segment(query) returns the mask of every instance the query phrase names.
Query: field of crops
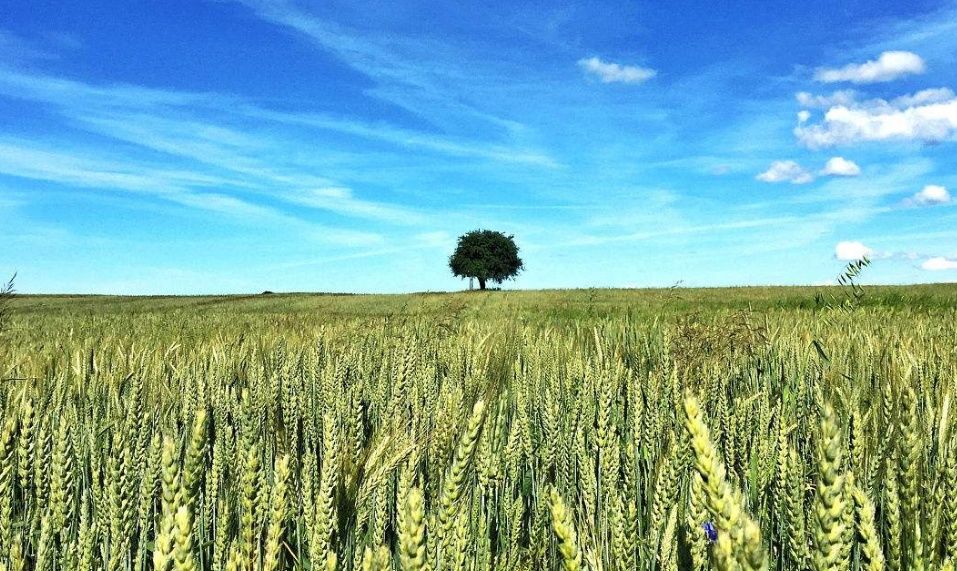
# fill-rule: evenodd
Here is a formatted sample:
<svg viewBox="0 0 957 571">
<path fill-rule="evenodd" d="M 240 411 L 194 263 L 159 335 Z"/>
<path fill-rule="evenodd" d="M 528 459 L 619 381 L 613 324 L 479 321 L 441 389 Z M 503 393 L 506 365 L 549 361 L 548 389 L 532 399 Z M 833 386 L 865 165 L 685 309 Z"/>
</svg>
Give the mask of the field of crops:
<svg viewBox="0 0 957 571">
<path fill-rule="evenodd" d="M 835 307 L 843 292 L 806 288 L 630 291 L 520 292 L 392 296 L 256 296 L 225 298 L 20 297 L 14 300 L 6 331 L 0 335 L 0 570 L 316 570 L 657 569 L 943 569 L 957 556 L 957 431 L 950 412 L 957 387 L 957 286 L 873 287 L 847 307 Z"/>
</svg>

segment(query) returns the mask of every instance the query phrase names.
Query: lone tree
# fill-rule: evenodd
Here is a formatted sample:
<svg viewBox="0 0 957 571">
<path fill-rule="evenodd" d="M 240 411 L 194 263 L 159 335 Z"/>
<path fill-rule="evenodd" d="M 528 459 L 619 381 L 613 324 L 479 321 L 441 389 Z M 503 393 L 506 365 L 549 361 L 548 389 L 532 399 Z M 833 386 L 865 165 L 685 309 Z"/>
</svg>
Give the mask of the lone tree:
<svg viewBox="0 0 957 571">
<path fill-rule="evenodd" d="M 454 276 L 477 278 L 481 290 L 486 290 L 486 280 L 491 280 L 497 283 L 516 276 L 523 267 L 523 263 L 518 254 L 518 247 L 514 241 L 513 236 L 490 230 L 474 230 L 459 237 L 456 249 L 449 259 L 449 265 Z"/>
</svg>

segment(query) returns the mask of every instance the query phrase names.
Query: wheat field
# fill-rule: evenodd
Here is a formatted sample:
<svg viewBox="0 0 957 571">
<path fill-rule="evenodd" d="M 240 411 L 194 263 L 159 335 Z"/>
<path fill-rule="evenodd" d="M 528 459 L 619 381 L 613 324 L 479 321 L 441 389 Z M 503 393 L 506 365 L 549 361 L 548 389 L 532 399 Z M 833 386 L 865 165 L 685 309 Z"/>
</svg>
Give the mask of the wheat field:
<svg viewBox="0 0 957 571">
<path fill-rule="evenodd" d="M 957 287 L 953 286 L 875 287 L 843 304 L 840 288 L 537 292 L 388 296 L 281 295 L 213 298 L 16 297 L 0 345 L 0 570 L 100 570 L 511 570 L 952 569 L 957 557 L 957 437 L 951 413 L 957 382 Z"/>
</svg>

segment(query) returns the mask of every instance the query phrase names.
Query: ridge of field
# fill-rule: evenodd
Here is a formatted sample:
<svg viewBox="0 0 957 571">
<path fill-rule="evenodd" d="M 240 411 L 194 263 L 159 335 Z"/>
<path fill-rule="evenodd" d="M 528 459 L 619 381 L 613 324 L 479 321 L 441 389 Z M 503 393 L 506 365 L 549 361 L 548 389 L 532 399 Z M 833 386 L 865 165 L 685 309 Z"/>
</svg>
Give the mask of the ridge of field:
<svg viewBox="0 0 957 571">
<path fill-rule="evenodd" d="M 424 292 L 404 294 L 358 294 L 293 292 L 285 293 L 181 296 L 171 295 L 125 296 L 121 295 L 49 294 L 19 295 L 13 304 L 23 313 L 39 313 L 63 311 L 90 311 L 116 313 L 176 310 L 201 311 L 225 309 L 246 312 L 296 312 L 331 310 L 336 315 L 408 314 L 430 313 L 448 306 L 465 304 L 471 307 L 520 309 L 533 313 L 543 313 L 559 317 L 566 311 L 574 313 L 564 317 L 576 317 L 582 308 L 591 307 L 595 312 L 611 314 L 645 310 L 650 313 L 699 311 L 709 309 L 812 309 L 821 305 L 814 300 L 817 295 L 842 296 L 839 286 L 745 286 L 747 287 L 605 289 L 472 291 L 468 292 Z M 867 286 L 867 294 L 859 303 L 865 306 L 906 307 L 917 309 L 947 308 L 957 305 L 957 284 L 937 284 Z"/>
</svg>

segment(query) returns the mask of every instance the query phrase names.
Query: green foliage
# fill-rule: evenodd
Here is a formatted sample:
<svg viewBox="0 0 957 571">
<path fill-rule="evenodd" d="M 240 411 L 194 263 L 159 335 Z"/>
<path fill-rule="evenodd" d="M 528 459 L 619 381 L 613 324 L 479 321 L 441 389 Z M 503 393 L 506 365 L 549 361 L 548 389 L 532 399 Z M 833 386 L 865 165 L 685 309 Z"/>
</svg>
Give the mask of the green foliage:
<svg viewBox="0 0 957 571">
<path fill-rule="evenodd" d="M 827 295 L 819 292 L 815 298 L 817 304 L 826 310 L 847 313 L 862 303 L 865 293 L 865 289 L 857 280 L 865 269 L 870 265 L 870 261 L 866 256 L 858 260 L 847 263 L 836 280 L 840 288 L 841 298 L 837 299 L 834 295 Z"/>
<path fill-rule="evenodd" d="M 522 260 L 518 257 L 519 247 L 515 244 L 513 236 L 490 230 L 474 230 L 459 237 L 456 249 L 449 259 L 450 268 L 454 276 L 475 278 L 479 281 L 480 289 L 485 289 L 487 280 L 499 283 L 507 279 L 515 277 L 523 268 Z"/>
<path fill-rule="evenodd" d="M 842 295 L 840 299 L 829 293 L 818 292 L 815 296 L 815 305 L 822 310 L 820 316 L 822 323 L 830 327 L 834 326 L 837 318 L 849 319 L 853 318 L 854 312 L 864 301 L 866 291 L 863 286 L 856 281 L 864 270 L 871 264 L 866 256 L 858 260 L 847 263 L 836 279 Z M 812 344 L 817 354 L 824 361 L 830 361 L 824 345 L 820 339 L 813 339 Z"/>
<path fill-rule="evenodd" d="M 15 293 L 14 282 L 15 282 L 16 274 L 14 274 L 5 285 L 0 286 L 0 334 L 4 331 L 11 310 L 10 305 Z"/>
</svg>

